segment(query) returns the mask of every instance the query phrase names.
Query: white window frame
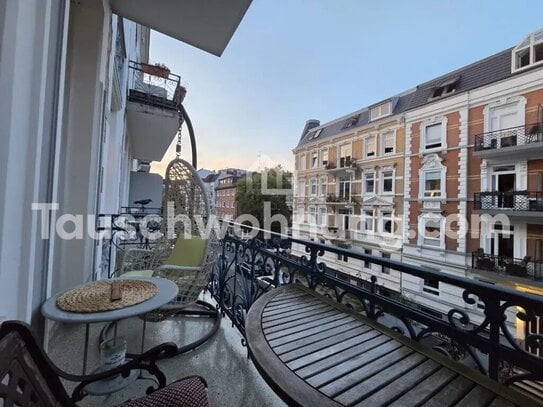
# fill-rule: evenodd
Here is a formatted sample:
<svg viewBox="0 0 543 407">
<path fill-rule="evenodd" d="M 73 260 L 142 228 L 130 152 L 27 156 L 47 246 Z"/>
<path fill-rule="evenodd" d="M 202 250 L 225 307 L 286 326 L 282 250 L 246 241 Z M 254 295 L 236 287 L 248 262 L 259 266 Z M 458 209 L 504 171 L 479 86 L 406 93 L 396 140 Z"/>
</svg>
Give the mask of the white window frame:
<svg viewBox="0 0 543 407">
<path fill-rule="evenodd" d="M 442 164 L 442 159 L 439 155 L 434 153 L 424 156 L 423 161 L 423 166 L 419 170 L 419 199 L 424 200 L 446 200 L 446 178 L 447 168 Z M 439 170 L 441 175 L 440 182 L 440 196 L 426 196 L 426 188 L 425 190 L 426 182 L 426 174 L 430 172 L 438 172 Z"/>
<path fill-rule="evenodd" d="M 375 135 L 371 135 L 373 136 L 369 136 L 364 139 L 364 158 L 370 159 L 378 157 L 377 156 L 377 143 L 376 141 L 377 139 Z M 374 151 L 373 155 L 368 155 L 368 149 L 367 147 L 370 140 L 374 141 L 373 142 L 374 147 Z"/>
<path fill-rule="evenodd" d="M 447 149 L 447 125 L 448 121 L 447 117 L 442 117 L 438 118 L 433 118 L 425 120 L 421 123 L 420 128 L 420 152 L 434 152 L 443 150 Z M 438 147 L 426 148 L 426 128 L 432 126 L 441 124 L 441 145 Z"/>
<path fill-rule="evenodd" d="M 386 168 L 382 168 L 380 171 L 380 193 L 383 195 L 394 195 L 395 191 L 395 169 Z M 384 184 L 385 179 L 384 172 L 385 173 L 391 173 L 390 177 L 387 177 L 386 179 L 391 179 L 391 183 L 392 187 L 391 191 L 385 191 Z"/>
<path fill-rule="evenodd" d="M 353 181 L 351 177 L 347 179 L 341 179 L 341 177 L 337 177 L 336 180 L 336 196 L 340 197 L 341 196 L 345 198 L 349 198 L 352 196 L 352 185 Z M 341 191 L 343 184 L 343 192 L 345 192 L 345 184 L 346 184 L 350 185 L 348 186 L 349 192 L 348 197 Z"/>
<path fill-rule="evenodd" d="M 365 171 L 363 174 L 363 195 L 367 196 L 371 195 L 375 195 L 375 191 L 376 177 L 375 171 Z M 371 175 L 373 179 L 373 191 L 370 192 L 366 190 L 366 182 L 369 175 Z"/>
<path fill-rule="evenodd" d="M 307 169 L 306 154 L 307 153 L 303 153 L 300 155 L 299 162 L 299 170 L 302 171 Z"/>
<path fill-rule="evenodd" d="M 372 210 L 364 210 L 363 208 L 362 213 L 362 217 L 361 228 L 363 232 L 369 233 L 373 233 L 375 230 L 375 212 L 372 208 Z M 371 228 L 367 228 L 368 225 L 367 222 L 368 219 L 371 219 L 371 225 L 370 223 Z M 371 218 L 369 215 L 370 211 L 371 213 Z"/>
<path fill-rule="evenodd" d="M 327 222 L 328 213 L 327 212 L 327 208 L 324 206 L 319 206 L 317 210 L 317 224 L 321 226 L 326 226 Z"/>
<path fill-rule="evenodd" d="M 443 185 L 444 187 L 443 175 L 444 171 L 441 169 L 430 169 L 422 171 L 422 198 L 427 199 L 443 199 Z M 426 187 L 427 175 L 430 173 L 439 173 L 440 186 L 439 190 L 430 190 L 426 191 Z M 439 195 L 427 195 L 427 193 L 436 193 L 434 192 L 439 191 Z"/>
<path fill-rule="evenodd" d="M 313 151 L 310 156 L 311 164 L 311 169 L 317 168 L 319 165 L 319 156 L 318 151 Z"/>
<path fill-rule="evenodd" d="M 374 121 L 379 119 L 383 117 L 390 116 L 392 112 L 392 106 L 391 101 L 387 101 L 371 108 L 370 111 L 370 121 Z"/>
<path fill-rule="evenodd" d="M 418 232 L 418 245 L 424 247 L 445 250 L 445 218 L 441 214 L 435 213 L 427 213 L 419 217 Z M 425 233 L 426 231 L 426 224 L 429 222 L 434 222 L 439 224 L 440 228 L 438 237 L 427 237 Z M 432 241 L 437 244 L 428 244 Z"/>
<path fill-rule="evenodd" d="M 329 152 L 328 148 L 325 148 L 320 150 L 319 163 L 321 167 L 326 167 L 326 166 L 329 162 Z M 326 164 L 324 161 L 324 156 L 326 153 Z"/>
<path fill-rule="evenodd" d="M 313 197 L 317 196 L 318 192 L 318 183 L 316 178 L 311 178 L 309 181 L 309 195 Z M 314 188 L 314 192 L 313 190 Z"/>
<path fill-rule="evenodd" d="M 341 159 L 344 158 L 346 162 L 347 156 L 352 163 L 353 159 L 352 152 L 353 148 L 352 143 L 345 143 L 343 144 L 338 146 L 338 155 L 337 166 L 340 167 L 341 165 Z M 345 168 L 346 164 L 344 161 L 344 166 Z M 346 152 L 347 150 L 349 153 L 348 155 Z"/>
<path fill-rule="evenodd" d="M 380 137 L 381 152 L 381 156 L 385 156 L 392 155 L 396 153 L 396 131 L 389 131 L 381 134 Z M 392 152 L 385 152 L 385 141 L 388 136 L 392 137 L 393 143 L 393 148 Z"/>
<path fill-rule="evenodd" d="M 311 225 L 317 225 L 317 207 L 312 205 L 308 207 L 308 223 Z"/>
<path fill-rule="evenodd" d="M 318 195 L 322 197 L 326 197 L 327 195 L 328 178 L 326 177 L 320 177 L 318 185 Z"/>
<path fill-rule="evenodd" d="M 305 180 L 302 180 L 298 181 L 298 196 L 301 197 L 305 197 L 306 189 L 306 184 Z"/>
<path fill-rule="evenodd" d="M 511 72 L 515 72 L 524 70 L 538 65 L 543 64 L 543 60 L 535 62 L 535 46 L 538 45 L 543 44 L 543 30 L 539 30 L 529 34 L 529 36 L 525 37 L 521 43 L 512 50 L 511 63 Z M 529 62 L 526 66 L 521 67 L 517 67 L 517 59 L 516 55 L 520 52 L 526 50 L 530 53 Z"/>
<path fill-rule="evenodd" d="M 380 209 L 378 212 L 378 229 L 379 233 L 384 234 L 390 235 L 394 234 L 394 211 L 389 209 Z M 390 220 L 391 222 L 391 232 L 386 232 L 384 227 L 385 221 L 386 220 Z M 385 216 L 385 214 L 389 214 L 391 216 Z"/>
</svg>

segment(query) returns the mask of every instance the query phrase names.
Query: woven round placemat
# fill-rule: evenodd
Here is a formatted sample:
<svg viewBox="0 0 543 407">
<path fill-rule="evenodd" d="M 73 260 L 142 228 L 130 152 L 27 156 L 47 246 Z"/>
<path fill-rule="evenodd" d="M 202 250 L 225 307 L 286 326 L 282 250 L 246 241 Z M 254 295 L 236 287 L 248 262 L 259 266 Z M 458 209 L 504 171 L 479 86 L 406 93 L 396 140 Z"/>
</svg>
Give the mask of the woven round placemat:
<svg viewBox="0 0 543 407">
<path fill-rule="evenodd" d="M 122 299 L 111 302 L 111 281 L 100 281 L 67 291 L 60 296 L 57 301 L 58 307 L 65 311 L 82 313 L 89 312 L 99 312 L 120 309 L 140 303 L 151 298 L 158 292 L 158 288 L 152 282 L 140 280 L 118 280 L 122 282 Z"/>
</svg>

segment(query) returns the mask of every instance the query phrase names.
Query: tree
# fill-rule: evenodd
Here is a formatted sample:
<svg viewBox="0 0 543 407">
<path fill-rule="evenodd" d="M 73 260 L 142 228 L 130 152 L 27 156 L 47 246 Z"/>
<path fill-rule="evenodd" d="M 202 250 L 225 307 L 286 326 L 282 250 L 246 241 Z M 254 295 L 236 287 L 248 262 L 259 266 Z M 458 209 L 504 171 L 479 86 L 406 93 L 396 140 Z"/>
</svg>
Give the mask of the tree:
<svg viewBox="0 0 543 407">
<path fill-rule="evenodd" d="M 267 169 L 262 172 L 250 173 L 238 182 L 237 186 L 236 199 L 240 215 L 247 214 L 254 216 L 258 221 L 261 228 L 267 224 L 265 216 L 283 215 L 287 220 L 290 226 L 292 213 L 286 199 L 291 192 L 292 187 L 291 183 L 292 173 L 282 170 L 281 165 L 271 169 Z M 281 225 L 277 222 L 271 223 L 271 230 L 275 232 L 281 232 Z M 270 205 L 270 211 L 265 211 L 266 205 Z M 263 180 L 267 183 L 263 187 Z"/>
</svg>

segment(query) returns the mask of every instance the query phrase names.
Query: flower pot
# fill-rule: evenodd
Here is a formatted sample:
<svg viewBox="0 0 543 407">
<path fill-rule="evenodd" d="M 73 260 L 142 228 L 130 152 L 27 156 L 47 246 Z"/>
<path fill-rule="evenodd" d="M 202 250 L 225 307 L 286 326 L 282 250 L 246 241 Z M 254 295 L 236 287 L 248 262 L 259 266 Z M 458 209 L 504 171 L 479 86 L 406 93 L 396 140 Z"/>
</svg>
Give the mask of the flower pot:
<svg viewBox="0 0 543 407">
<path fill-rule="evenodd" d="M 170 74 L 170 70 L 168 68 L 155 65 L 141 64 L 142 68 L 142 70 L 146 73 L 150 75 L 157 76 L 167 79 L 168 78 Z"/>
</svg>

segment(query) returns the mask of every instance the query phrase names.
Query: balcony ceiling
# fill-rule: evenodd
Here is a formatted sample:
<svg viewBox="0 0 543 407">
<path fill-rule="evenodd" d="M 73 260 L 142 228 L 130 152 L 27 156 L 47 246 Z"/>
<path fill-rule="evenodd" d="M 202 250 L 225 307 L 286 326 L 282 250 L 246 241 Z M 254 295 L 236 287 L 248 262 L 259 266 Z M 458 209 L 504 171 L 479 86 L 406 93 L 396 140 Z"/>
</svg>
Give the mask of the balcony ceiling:
<svg viewBox="0 0 543 407">
<path fill-rule="evenodd" d="M 220 57 L 240 23 L 252 0 L 155 0 L 110 0 L 111 6 L 115 13 L 176 39 L 187 43 Z"/>
</svg>

